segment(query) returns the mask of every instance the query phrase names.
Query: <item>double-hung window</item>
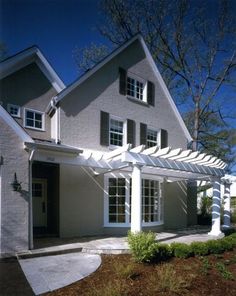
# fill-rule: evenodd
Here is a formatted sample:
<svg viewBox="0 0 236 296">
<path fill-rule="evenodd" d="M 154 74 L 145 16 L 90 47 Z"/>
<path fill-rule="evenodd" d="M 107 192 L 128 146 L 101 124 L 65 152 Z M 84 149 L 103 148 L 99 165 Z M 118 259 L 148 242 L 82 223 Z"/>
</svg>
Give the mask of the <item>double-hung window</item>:
<svg viewBox="0 0 236 296">
<path fill-rule="evenodd" d="M 156 130 L 150 129 L 148 127 L 147 132 L 147 137 L 146 144 L 147 148 L 155 146 L 158 144 L 158 132 Z"/>
<path fill-rule="evenodd" d="M 39 130 L 44 130 L 44 113 L 42 112 L 30 109 L 25 109 L 25 116 L 24 123 L 25 127 L 31 128 Z"/>
<path fill-rule="evenodd" d="M 113 146 L 121 146 L 123 145 L 124 137 L 124 125 L 123 121 L 111 117 L 110 120 L 109 133 L 110 145 Z"/>
<path fill-rule="evenodd" d="M 142 82 L 134 78 L 128 76 L 127 79 L 127 95 L 139 100 L 144 101 L 144 82 Z"/>
</svg>

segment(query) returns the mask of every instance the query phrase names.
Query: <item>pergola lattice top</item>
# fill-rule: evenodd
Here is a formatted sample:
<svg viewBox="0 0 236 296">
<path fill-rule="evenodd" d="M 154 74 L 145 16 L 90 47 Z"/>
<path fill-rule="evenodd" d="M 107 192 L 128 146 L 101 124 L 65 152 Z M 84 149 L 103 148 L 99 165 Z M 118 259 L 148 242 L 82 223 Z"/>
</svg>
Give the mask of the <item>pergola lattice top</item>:
<svg viewBox="0 0 236 296">
<path fill-rule="evenodd" d="M 64 145 L 33 143 L 25 143 L 25 146 L 29 149 L 35 149 L 36 151 L 34 158 L 35 160 L 70 164 L 83 166 L 97 169 L 97 173 L 103 173 L 126 168 L 132 165 L 141 165 L 143 173 L 152 174 L 176 178 L 189 179 L 197 179 L 213 177 L 223 177 L 225 174 L 226 163 L 216 157 L 195 151 L 190 150 L 174 149 L 170 147 L 161 149 L 157 146 L 146 149 L 145 145 L 141 145 L 133 148 L 131 144 L 127 144 L 110 152 L 90 151 Z M 59 155 L 61 151 L 63 154 Z"/>
</svg>

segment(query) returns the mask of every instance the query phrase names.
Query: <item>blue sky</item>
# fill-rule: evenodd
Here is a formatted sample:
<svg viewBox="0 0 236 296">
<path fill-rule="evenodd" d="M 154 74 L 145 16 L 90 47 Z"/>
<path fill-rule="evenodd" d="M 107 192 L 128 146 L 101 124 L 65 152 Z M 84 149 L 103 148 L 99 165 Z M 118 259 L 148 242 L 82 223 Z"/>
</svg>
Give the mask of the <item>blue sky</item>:
<svg viewBox="0 0 236 296">
<path fill-rule="evenodd" d="M 24 49 L 33 45 L 37 45 L 42 51 L 64 82 L 68 84 L 75 80 L 78 75 L 75 63 L 72 56 L 72 51 L 76 46 L 83 47 L 93 42 L 105 43 L 106 42 L 96 29 L 96 23 L 99 21 L 98 0 L 0 0 L 0 40 L 5 43 L 8 49 L 8 55 L 12 55 Z"/>
</svg>

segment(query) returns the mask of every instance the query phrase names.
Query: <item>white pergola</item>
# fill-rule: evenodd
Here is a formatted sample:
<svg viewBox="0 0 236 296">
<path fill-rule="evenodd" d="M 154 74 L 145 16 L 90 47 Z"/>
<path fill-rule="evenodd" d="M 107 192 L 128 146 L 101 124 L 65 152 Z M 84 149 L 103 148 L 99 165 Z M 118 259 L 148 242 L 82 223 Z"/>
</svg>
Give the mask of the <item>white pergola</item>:
<svg viewBox="0 0 236 296">
<path fill-rule="evenodd" d="M 226 163 L 219 159 L 211 155 L 190 150 L 172 149 L 169 147 L 161 149 L 157 146 L 146 149 L 144 145 L 132 148 L 132 144 L 128 144 L 109 152 L 90 151 L 64 145 L 53 144 L 31 143 L 27 142 L 24 147 L 34 153 L 32 160 L 55 163 L 77 165 L 91 168 L 95 175 L 104 174 L 110 172 L 131 169 L 132 179 L 132 197 L 133 195 L 131 209 L 131 232 L 138 232 L 142 230 L 141 210 L 142 200 L 142 173 L 160 176 L 166 179 L 177 181 L 184 180 L 205 180 L 213 183 L 212 225 L 209 235 L 217 236 L 221 234 L 220 219 L 221 194 L 220 189 L 221 181 L 225 185 L 224 224 L 225 227 L 230 227 L 230 220 L 229 216 L 230 208 L 230 201 L 229 192 L 230 180 L 225 173 Z"/>
</svg>

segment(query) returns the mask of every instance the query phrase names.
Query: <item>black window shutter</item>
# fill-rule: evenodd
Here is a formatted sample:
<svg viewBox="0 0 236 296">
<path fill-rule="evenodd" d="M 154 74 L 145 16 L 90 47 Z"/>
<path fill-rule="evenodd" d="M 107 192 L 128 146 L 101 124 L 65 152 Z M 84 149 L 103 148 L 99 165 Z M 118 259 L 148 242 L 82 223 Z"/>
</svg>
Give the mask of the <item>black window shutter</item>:
<svg viewBox="0 0 236 296">
<path fill-rule="evenodd" d="M 168 133 L 165 129 L 161 129 L 160 131 L 161 135 L 160 134 L 161 144 L 161 149 L 168 147 Z"/>
<path fill-rule="evenodd" d="M 120 94 L 125 95 L 126 95 L 127 81 L 127 73 L 125 69 L 121 68 L 119 68 L 120 79 L 119 84 L 119 90 Z"/>
<path fill-rule="evenodd" d="M 146 145 L 147 139 L 147 125 L 143 123 L 140 123 L 140 145 Z"/>
<path fill-rule="evenodd" d="M 104 146 L 109 146 L 109 113 L 101 111 L 100 124 L 100 144 Z"/>
<path fill-rule="evenodd" d="M 128 119 L 127 120 L 127 143 L 132 144 L 133 147 L 135 147 L 135 121 Z"/>
<path fill-rule="evenodd" d="M 148 104 L 154 106 L 155 102 L 155 86 L 152 82 L 148 81 L 147 84 L 147 100 Z"/>
</svg>

